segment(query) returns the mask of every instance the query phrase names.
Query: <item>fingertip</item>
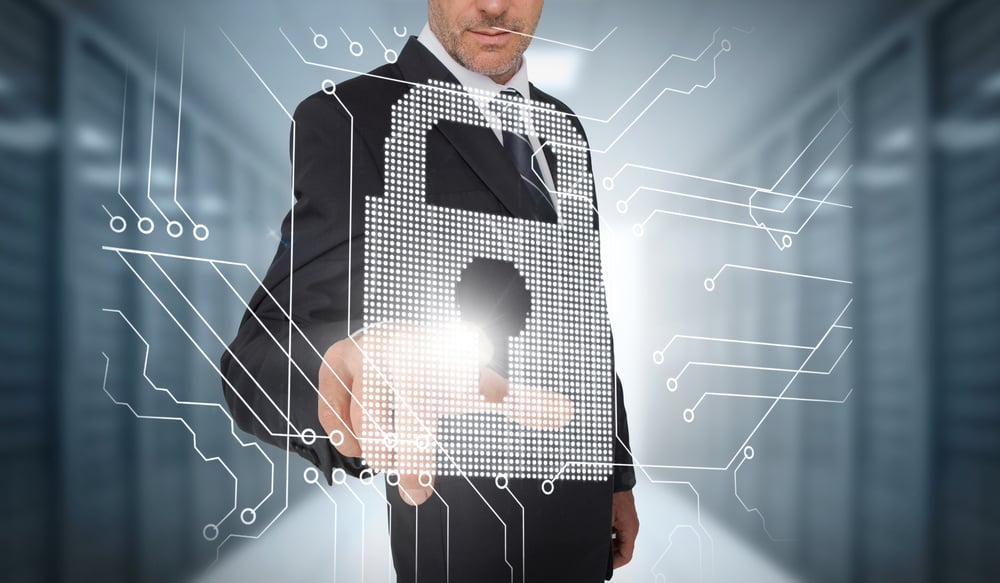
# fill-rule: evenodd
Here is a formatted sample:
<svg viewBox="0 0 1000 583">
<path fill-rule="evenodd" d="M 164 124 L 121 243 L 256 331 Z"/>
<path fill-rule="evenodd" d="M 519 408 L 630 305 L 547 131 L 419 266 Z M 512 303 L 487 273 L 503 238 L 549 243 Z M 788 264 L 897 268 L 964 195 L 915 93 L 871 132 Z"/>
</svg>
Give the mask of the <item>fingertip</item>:
<svg viewBox="0 0 1000 583">
<path fill-rule="evenodd" d="M 419 506 L 429 499 L 431 494 L 434 491 L 430 488 L 419 487 L 413 488 L 404 488 L 401 483 L 399 487 L 400 497 L 405 503 L 411 506 Z"/>
<path fill-rule="evenodd" d="M 361 457 L 362 451 L 360 446 L 357 441 L 349 437 L 345 437 L 344 442 L 339 445 L 335 446 L 335 448 L 341 455 L 349 457 Z"/>
</svg>

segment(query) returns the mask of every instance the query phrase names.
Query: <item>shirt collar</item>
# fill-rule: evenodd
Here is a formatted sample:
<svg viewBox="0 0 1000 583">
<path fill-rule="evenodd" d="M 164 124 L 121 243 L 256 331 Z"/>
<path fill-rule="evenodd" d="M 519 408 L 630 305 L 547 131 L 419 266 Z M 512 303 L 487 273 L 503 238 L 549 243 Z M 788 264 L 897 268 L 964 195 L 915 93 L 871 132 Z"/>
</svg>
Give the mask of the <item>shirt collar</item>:
<svg viewBox="0 0 1000 583">
<path fill-rule="evenodd" d="M 426 23 L 417 39 L 456 77 L 460 84 L 468 88 L 483 91 L 494 96 L 505 88 L 512 88 L 516 90 L 526 99 L 530 99 L 530 92 L 526 58 L 522 55 L 520 65 L 512 78 L 504 85 L 498 84 L 487 76 L 470 70 L 459 63 L 450 55 L 430 28 Z"/>
</svg>

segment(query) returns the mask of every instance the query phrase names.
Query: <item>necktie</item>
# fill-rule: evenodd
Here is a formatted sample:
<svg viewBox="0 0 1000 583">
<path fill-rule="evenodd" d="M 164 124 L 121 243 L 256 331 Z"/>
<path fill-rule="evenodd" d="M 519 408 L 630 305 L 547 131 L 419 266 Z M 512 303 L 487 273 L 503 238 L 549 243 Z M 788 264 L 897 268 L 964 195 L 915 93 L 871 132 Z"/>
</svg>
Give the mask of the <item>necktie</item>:
<svg viewBox="0 0 1000 583">
<path fill-rule="evenodd" d="M 525 126 L 522 110 L 523 98 L 517 90 L 508 87 L 500 93 L 508 99 L 498 97 L 491 102 L 491 107 L 497 115 L 509 122 L 509 126 L 519 131 L 502 131 L 503 146 L 514 164 L 528 193 L 537 218 L 549 222 L 557 222 L 558 216 L 548 189 L 542 179 L 538 158 L 544 156 L 540 151 L 537 156 L 524 130 Z"/>
</svg>

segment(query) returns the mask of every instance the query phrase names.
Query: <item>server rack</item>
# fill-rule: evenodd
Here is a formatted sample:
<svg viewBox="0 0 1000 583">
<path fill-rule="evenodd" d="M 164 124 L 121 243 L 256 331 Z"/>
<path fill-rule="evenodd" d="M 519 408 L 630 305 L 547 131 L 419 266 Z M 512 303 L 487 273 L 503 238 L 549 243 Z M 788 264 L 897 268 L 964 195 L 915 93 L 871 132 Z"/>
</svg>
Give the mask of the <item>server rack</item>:
<svg viewBox="0 0 1000 583">
<path fill-rule="evenodd" d="M 931 385 L 925 341 L 928 310 L 926 257 L 930 248 L 917 144 L 921 116 L 919 72 L 912 39 L 905 39 L 859 75 L 856 87 L 857 149 L 856 264 L 859 362 L 857 383 L 860 387 L 858 417 L 858 503 L 856 521 L 856 575 L 859 580 L 883 581 L 888 579 L 927 580 L 929 452 L 927 415 Z"/>
<path fill-rule="evenodd" d="M 0 298 L 0 324 L 5 332 L 0 337 L 0 365 L 4 372 L 0 381 L 0 465 L 5 476 L 0 486 L 0 571 L 13 580 L 44 579 L 56 575 L 47 551 L 33 541 L 54 539 L 57 512 L 54 483 L 61 473 L 53 461 L 58 435 L 58 413 L 57 382 L 52 365 L 60 351 L 51 343 L 59 324 L 54 308 L 56 243 L 59 231 L 51 211 L 54 206 L 58 160 L 55 149 L 59 95 L 51 90 L 57 76 L 59 25 L 49 13 L 25 2 L 2 0 L 0 6 L 0 101 L 0 208 Z"/>
<path fill-rule="evenodd" d="M 935 320 L 933 332 L 936 367 L 934 405 L 934 486 L 932 507 L 934 574 L 935 580 L 992 581 L 1000 579 L 1000 504 L 996 495 L 1000 488 L 1000 270 L 1000 137 L 997 133 L 1000 116 L 1000 4 L 977 0 L 956 3 L 937 16 L 931 27 L 935 89 L 932 101 L 934 126 L 938 129 L 934 160 L 933 226 L 935 233 Z"/>
<path fill-rule="evenodd" d="M 796 403 L 801 410 L 799 492 L 797 555 L 796 563 L 811 581 L 844 581 L 849 579 L 851 516 L 851 400 L 842 405 L 829 403 Z M 793 244 L 801 274 L 838 279 L 846 279 L 851 272 L 850 243 L 851 210 L 802 202 L 803 235 Z M 812 370 L 831 370 L 830 376 L 810 375 L 801 378 L 794 396 L 837 401 L 851 392 L 851 363 L 854 357 L 848 346 L 852 332 L 839 329 L 829 336 L 808 368 Z M 797 285 L 800 298 L 799 323 L 801 338 L 807 342 L 817 342 L 839 312 L 852 298 L 852 285 L 814 280 L 798 280 Z M 802 195 L 821 201 L 831 192 L 828 201 L 850 205 L 850 180 L 836 181 L 847 172 L 851 160 L 849 142 L 844 142 L 822 168 Z M 808 143 L 830 120 L 839 121 L 837 96 L 829 96 L 804 114 L 799 131 L 802 141 Z M 822 141 L 823 147 L 812 150 L 804 157 L 805 168 L 818 168 L 847 127 L 837 124 Z M 840 324 L 853 324 L 849 309 Z M 842 346 L 847 351 L 839 361 L 833 358 Z"/>
<path fill-rule="evenodd" d="M 134 420 L 101 390 L 105 383 L 102 351 L 108 355 L 107 390 L 119 400 L 128 401 L 134 398 L 135 349 L 131 339 L 122 334 L 120 323 L 100 308 L 129 310 L 134 299 L 133 288 L 113 256 L 98 252 L 109 229 L 109 219 L 97 201 L 105 202 L 112 213 L 126 212 L 112 198 L 116 189 L 120 151 L 125 69 L 117 59 L 83 39 L 71 37 L 67 42 L 65 73 L 58 86 L 74 87 L 63 114 L 66 127 L 64 181 L 59 207 L 64 216 L 60 228 L 62 235 L 60 300 L 64 327 L 60 335 L 64 356 L 60 365 L 60 398 L 63 405 L 59 459 L 64 470 L 59 490 L 64 509 L 60 524 L 62 556 L 61 578 L 68 581 L 89 580 L 123 581 L 135 576 L 135 486 L 133 460 L 136 454 Z M 125 179 L 121 188 L 132 189 L 135 183 Z M 123 234 L 123 240 L 130 240 L 132 234 Z"/>
<path fill-rule="evenodd" d="M 802 464 L 799 474 L 799 572 L 811 580 L 993 581 L 1000 575 L 1000 563 L 995 552 L 1000 536 L 1000 504 L 995 494 L 1000 484 L 1000 450 L 997 348 L 1000 344 L 1000 212 L 997 122 L 1000 112 L 1000 6 L 987 0 L 926 2 L 827 81 L 827 97 L 812 95 L 783 118 L 769 121 L 774 131 L 751 148 L 751 157 L 767 150 L 788 122 L 802 124 L 804 136 L 834 92 L 847 103 L 856 128 L 851 145 L 854 168 L 849 188 L 854 209 L 846 216 L 822 212 L 812 220 L 808 236 L 801 238 L 801 270 L 852 269 L 855 301 L 848 320 L 855 325 L 853 359 L 841 372 L 856 390 L 846 405 L 850 415 L 827 414 L 823 409 L 804 409 L 800 432 Z M 798 296 L 802 324 L 816 320 L 816 313 L 845 299 L 831 289 L 818 296 L 801 289 Z M 852 240 L 849 256 L 819 241 L 837 237 Z M 750 532 L 747 536 L 775 555 L 773 544 Z"/>
<path fill-rule="evenodd" d="M 106 386 L 115 398 L 160 414 L 163 401 L 150 397 L 150 388 L 142 383 L 142 345 L 117 314 L 102 312 L 101 307 L 123 311 L 147 338 L 176 332 L 116 255 L 99 250 L 104 243 L 129 248 L 144 246 L 129 208 L 117 197 L 119 154 L 123 162 L 120 187 L 143 215 L 157 216 L 137 201 L 144 198 L 152 79 L 147 64 L 67 6 L 58 3 L 0 0 L 0 190 L 0 263 L 6 274 L 1 284 L 0 322 L 7 326 L 0 355 L 6 370 L 0 393 L 2 424 L 0 459 L 4 476 L 0 508 L 0 542 L 5 550 L 0 568 L 8 580 L 115 581 L 158 578 L 172 581 L 204 563 L 194 562 L 193 551 L 206 558 L 215 552 L 200 538 L 202 513 L 188 509 L 232 498 L 231 483 L 217 499 L 205 493 L 192 478 L 205 466 L 192 450 L 190 436 L 182 427 L 137 420 L 127 409 L 115 405 L 101 389 Z M 229 129 L 211 120 L 194 97 L 185 101 L 185 113 L 201 131 L 184 130 L 196 142 L 211 141 L 217 151 L 231 152 L 237 164 L 226 166 L 213 190 L 229 195 L 238 188 L 231 177 L 238 172 L 255 173 L 252 183 L 274 185 L 273 192 L 285 194 L 286 165 L 261 158 Z M 150 376 L 161 386 L 192 394 L 192 350 L 178 343 L 172 353 L 151 362 Z M 177 101 L 164 93 L 154 151 L 156 165 L 173 167 Z M 216 239 L 199 252 L 225 257 L 244 247 L 219 228 Z M 159 219 L 156 233 L 167 239 L 145 246 L 176 252 L 191 251 L 190 239 L 170 242 Z M 197 176 L 189 184 L 181 171 L 182 190 L 198 193 L 208 179 Z M 181 288 L 189 292 L 191 271 L 170 266 Z M 259 209 L 248 203 L 246 216 L 273 214 L 277 206 L 270 200 Z M 111 233 L 110 215 L 122 215 L 128 225 L 123 233 Z M 202 388 L 221 401 L 217 379 Z M 154 198 L 171 200 L 172 192 L 154 187 Z M 177 85 L 161 77 L 161 87 L 175 92 Z M 182 147 L 182 156 L 201 147 L 196 143 Z M 267 241 L 264 262 L 273 251 L 274 241 Z M 227 447 L 239 450 L 225 428 Z M 109 357 L 105 384 L 104 352 Z M 130 99 L 124 104 L 126 77 Z M 250 472 L 248 483 L 263 474 Z"/>
</svg>

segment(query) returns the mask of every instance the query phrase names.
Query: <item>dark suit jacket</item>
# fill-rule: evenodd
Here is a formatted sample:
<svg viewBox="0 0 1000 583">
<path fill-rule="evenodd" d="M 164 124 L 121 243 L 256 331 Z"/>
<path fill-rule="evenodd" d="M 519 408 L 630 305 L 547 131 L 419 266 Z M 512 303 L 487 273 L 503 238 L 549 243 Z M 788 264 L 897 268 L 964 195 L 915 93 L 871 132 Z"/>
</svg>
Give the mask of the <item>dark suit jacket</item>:
<svg viewBox="0 0 1000 583">
<path fill-rule="evenodd" d="M 359 459 L 341 456 L 323 436 L 317 417 L 316 381 L 323 351 L 362 326 L 361 313 L 364 258 L 364 199 L 383 192 L 385 139 L 390 133 L 390 108 L 416 83 L 427 83 L 429 79 L 457 82 L 442 64 L 413 37 L 394 63 L 338 85 L 333 96 L 320 91 L 304 100 L 295 111 L 291 145 L 296 203 L 282 225 L 282 242 L 229 350 L 222 358 L 225 398 L 240 428 L 284 449 L 287 438 L 272 436 L 312 429 L 320 438 L 310 445 L 292 436 L 289 447 L 322 469 L 328 480 L 334 467 L 356 476 L 363 468 Z M 508 492 L 496 489 L 491 479 L 438 478 L 434 487 L 439 494 L 416 509 L 402 503 L 395 488 L 389 487 L 391 542 L 399 580 L 443 581 L 450 575 L 450 581 L 600 581 L 608 571 L 611 492 L 633 487 L 635 480 L 631 466 L 615 466 L 613 479 L 602 482 L 559 481 L 553 495 L 543 495 L 536 480 L 512 480 Z M 512 163 L 490 129 L 442 122 L 427 134 L 426 180 L 428 203 L 529 219 L 538 219 Z M 616 432 L 628 444 L 627 423 L 618 381 Z M 291 355 L 294 363 L 289 387 L 288 360 L 275 340 L 287 347 L 290 327 L 286 313 L 292 317 Z M 559 111 L 570 112 L 564 104 L 532 87 L 530 99 L 552 103 Z M 613 461 L 623 465 L 632 463 L 626 447 L 616 441 Z M 293 429 L 288 429 L 282 415 L 287 409 Z M 582 136 L 584 128 L 572 118 Z M 524 510 L 512 498 L 515 493 Z"/>
</svg>

